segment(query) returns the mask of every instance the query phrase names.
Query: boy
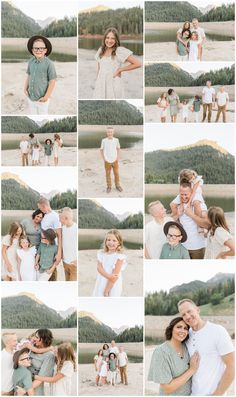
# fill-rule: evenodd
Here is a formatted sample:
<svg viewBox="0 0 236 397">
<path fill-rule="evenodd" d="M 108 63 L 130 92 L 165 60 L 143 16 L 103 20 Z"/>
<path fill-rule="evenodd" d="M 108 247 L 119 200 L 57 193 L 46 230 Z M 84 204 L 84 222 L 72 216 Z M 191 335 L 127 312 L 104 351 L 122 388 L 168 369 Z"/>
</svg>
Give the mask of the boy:
<svg viewBox="0 0 236 397">
<path fill-rule="evenodd" d="M 128 385 L 127 371 L 128 359 L 126 352 L 125 353 L 124 349 L 122 345 L 119 349 L 118 360 L 118 365 L 120 372 L 121 381 L 120 383 L 127 385 Z"/>
<path fill-rule="evenodd" d="M 66 281 L 77 281 L 77 225 L 73 221 L 73 213 L 72 208 L 66 207 L 61 210 L 59 215 L 62 226 L 62 255 L 63 263 L 65 274 Z"/>
<path fill-rule="evenodd" d="M 4 333 L 2 336 L 2 340 L 5 347 L 2 351 L 1 354 L 1 395 L 14 395 L 14 393 L 13 378 L 12 380 L 14 370 L 13 369 L 13 355 L 17 345 L 17 337 L 15 333 Z"/>
<path fill-rule="evenodd" d="M 28 141 L 26 140 L 24 136 L 22 136 L 22 141 L 21 139 L 20 144 L 19 146 L 21 151 L 22 161 L 22 166 L 28 166 L 28 158 L 29 150 L 30 146 Z"/>
<path fill-rule="evenodd" d="M 167 222 L 164 226 L 164 232 L 167 238 L 168 242 L 163 245 L 160 257 L 160 259 L 190 259 L 190 257 L 188 251 L 181 243 L 186 241 L 187 239 L 187 235 L 183 227 L 179 223 L 171 221 L 172 222 Z"/>
<path fill-rule="evenodd" d="M 107 193 L 111 193 L 111 187 L 112 183 L 111 178 L 111 169 L 113 169 L 113 171 L 115 179 L 115 184 L 116 188 L 120 193 L 124 189 L 120 186 L 119 169 L 119 164 L 118 164 L 120 153 L 120 144 L 118 139 L 113 137 L 114 133 L 114 128 L 112 127 L 107 127 L 106 132 L 107 137 L 103 139 L 102 139 L 100 151 L 104 162 L 105 169 L 106 175 L 107 189 Z"/>
<path fill-rule="evenodd" d="M 24 91 L 25 94 L 28 98 L 30 114 L 48 114 L 49 99 L 52 93 L 55 86 L 56 78 L 56 74 L 55 67 L 52 61 L 48 59 L 48 57 L 52 50 L 52 46 L 49 40 L 42 36 L 37 35 L 32 37 L 28 40 L 27 46 L 28 50 L 33 56 L 30 60 L 28 64 L 27 73 L 28 75 L 25 82 Z"/>
</svg>

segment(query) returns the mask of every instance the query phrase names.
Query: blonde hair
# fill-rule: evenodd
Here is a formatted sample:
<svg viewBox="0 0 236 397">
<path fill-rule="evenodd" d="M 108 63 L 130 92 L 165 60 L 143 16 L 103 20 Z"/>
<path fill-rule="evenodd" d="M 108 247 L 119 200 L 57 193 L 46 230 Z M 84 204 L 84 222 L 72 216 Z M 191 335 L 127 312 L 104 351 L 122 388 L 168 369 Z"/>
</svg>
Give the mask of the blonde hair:
<svg viewBox="0 0 236 397">
<path fill-rule="evenodd" d="M 10 340 L 12 336 L 16 336 L 16 333 L 3 333 L 2 336 L 2 340 L 5 346 L 6 346 L 7 342 L 8 344 L 9 338 Z"/>
<path fill-rule="evenodd" d="M 29 244 L 29 248 L 33 246 L 32 245 L 28 236 L 24 235 L 20 237 L 19 240 L 19 244 L 20 248 L 22 248 L 21 244 L 22 240 L 27 240 Z"/>
<path fill-rule="evenodd" d="M 187 183 L 191 182 L 192 179 L 197 177 L 198 175 L 196 171 L 189 169 L 184 169 L 180 171 L 178 180 L 180 184 L 182 183 L 186 183 L 187 181 Z"/>
<path fill-rule="evenodd" d="M 41 196 L 38 201 L 38 204 L 41 205 L 49 205 L 50 204 L 49 200 L 44 197 Z"/>
<path fill-rule="evenodd" d="M 179 308 L 182 304 L 188 302 L 186 303 L 191 303 L 193 306 L 198 307 L 194 301 L 188 298 L 185 298 L 181 300 L 177 303 L 178 310 Z"/>
<path fill-rule="evenodd" d="M 151 214 L 151 211 L 152 207 L 156 206 L 157 205 L 161 204 L 162 203 L 158 200 L 155 201 L 150 203 L 149 202 L 148 209 L 149 214 Z"/>
<path fill-rule="evenodd" d="M 119 244 L 117 248 L 117 250 L 118 252 L 122 250 L 123 248 L 123 239 L 120 232 L 116 229 L 112 229 L 108 231 L 105 237 L 103 244 L 103 248 L 104 252 L 108 252 L 108 247 L 107 249 L 106 243 L 108 236 L 109 235 L 113 234 L 116 238 Z"/>
<path fill-rule="evenodd" d="M 76 364 L 75 353 L 71 343 L 67 342 L 60 344 L 57 348 L 57 370 L 59 373 L 62 368 L 65 361 L 70 361 L 72 362 L 74 367 L 74 372 L 76 369 Z"/>
<path fill-rule="evenodd" d="M 210 222 L 211 226 L 210 225 L 211 234 L 214 235 L 217 228 L 220 227 L 221 227 L 229 232 L 230 232 L 230 230 L 227 224 L 224 212 L 222 208 L 220 207 L 210 207 L 208 211 L 208 218 Z"/>
<path fill-rule="evenodd" d="M 73 212 L 71 208 L 69 207 L 66 207 L 62 208 L 59 212 L 59 214 L 63 215 L 68 216 L 72 219 L 73 219 Z"/>
<path fill-rule="evenodd" d="M 17 222 L 13 222 L 10 227 L 9 231 L 10 239 L 10 246 L 12 245 L 15 234 L 16 235 L 18 228 L 21 228 L 22 231 L 20 236 L 19 238 L 21 238 L 23 236 L 25 236 L 24 230 L 21 224 Z"/>
</svg>

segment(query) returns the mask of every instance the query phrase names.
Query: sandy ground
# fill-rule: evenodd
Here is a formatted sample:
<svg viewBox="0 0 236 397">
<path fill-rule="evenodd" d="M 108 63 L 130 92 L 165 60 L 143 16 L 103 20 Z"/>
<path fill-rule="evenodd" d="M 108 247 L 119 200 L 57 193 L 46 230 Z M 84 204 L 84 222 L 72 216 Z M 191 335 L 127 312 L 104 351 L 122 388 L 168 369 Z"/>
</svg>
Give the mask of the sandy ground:
<svg viewBox="0 0 236 397">
<path fill-rule="evenodd" d="M 202 61 L 233 61 L 235 52 L 234 53 L 235 45 L 234 41 L 207 41 L 204 45 L 203 52 L 203 56 Z M 176 44 L 173 42 L 160 42 L 156 43 L 149 43 L 145 44 L 145 61 L 151 61 L 155 60 L 162 61 L 178 61 L 178 56 L 176 50 Z M 222 35 L 226 34 L 233 35 L 234 33 L 234 22 L 232 21 L 227 22 L 209 23 L 201 23 L 201 27 L 204 28 L 206 33 L 217 33 Z M 176 31 L 181 27 L 181 23 L 145 23 L 145 30 L 171 29 L 175 27 Z"/>
<path fill-rule="evenodd" d="M 77 148 L 75 147 L 63 147 L 61 150 L 59 160 L 59 166 L 76 166 L 77 164 Z M 2 166 L 20 166 L 22 165 L 21 158 L 21 153 L 19 149 L 15 149 L 17 150 L 5 150 L 1 152 L 1 162 Z M 42 151 L 40 154 L 40 162 L 39 166 L 44 166 L 45 164 L 44 155 Z M 52 154 L 50 161 L 50 166 L 54 166 L 53 156 Z M 30 162 L 29 166 L 30 164 L 31 166 L 31 160 Z"/>
<path fill-rule="evenodd" d="M 96 52 L 95 50 L 79 49 L 79 99 L 91 99 L 93 95 L 93 91 L 95 86 L 95 82 L 97 73 L 97 63 L 94 58 Z M 124 91 L 124 99 L 142 99 L 143 95 L 143 68 L 141 68 L 134 70 L 130 72 L 123 73 L 122 77 L 123 81 Z M 140 61 L 143 65 L 143 57 L 139 56 L 136 56 Z"/>
<path fill-rule="evenodd" d="M 128 297 L 135 296 L 135 297 L 143 295 L 143 250 L 129 250 L 125 249 L 124 253 L 127 257 L 127 265 L 126 269 L 122 272 L 123 282 L 123 288 L 122 297 Z M 79 296 L 92 296 L 93 291 L 95 284 L 97 273 L 97 250 L 83 250 L 79 252 Z"/>
<path fill-rule="evenodd" d="M 106 192 L 106 182 L 104 165 L 100 155 L 99 149 L 87 149 L 79 150 L 79 197 L 83 198 L 88 197 L 90 198 L 95 197 L 141 197 L 143 190 L 143 153 L 142 149 L 121 149 L 120 172 L 120 179 L 123 192 L 116 190 L 113 183 L 112 191 L 108 195 Z"/>
<path fill-rule="evenodd" d="M 24 83 L 26 76 L 27 62 L 21 62 L 19 63 L 2 63 L 2 114 L 16 114 L 27 115 L 29 114 L 27 100 L 23 92 Z M 77 90 L 76 85 L 77 77 L 77 66 L 76 62 L 54 62 L 57 73 L 57 82 L 51 98 L 49 106 L 49 114 L 66 115 L 72 115 L 77 113 Z"/>
<path fill-rule="evenodd" d="M 106 385 L 101 387 L 97 387 L 95 383 L 95 376 L 96 376 L 93 364 L 83 364 L 79 365 L 79 395 L 87 395 L 92 396 L 97 395 L 101 396 L 108 395 L 123 395 L 128 396 L 132 395 L 136 396 L 139 395 L 143 395 L 143 363 L 129 363 L 127 372 L 128 376 L 128 386 L 117 384 L 116 386 Z M 118 374 L 118 384 L 120 381 L 120 377 Z"/>
</svg>

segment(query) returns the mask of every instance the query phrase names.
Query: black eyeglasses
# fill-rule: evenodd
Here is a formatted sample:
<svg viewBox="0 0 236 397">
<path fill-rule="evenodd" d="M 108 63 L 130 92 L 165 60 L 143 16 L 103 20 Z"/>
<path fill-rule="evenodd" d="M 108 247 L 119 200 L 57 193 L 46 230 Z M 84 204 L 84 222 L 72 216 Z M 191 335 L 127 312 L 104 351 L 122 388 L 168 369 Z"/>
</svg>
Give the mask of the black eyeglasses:
<svg viewBox="0 0 236 397">
<path fill-rule="evenodd" d="M 28 356 L 19 360 L 20 361 L 30 360 L 31 358 Z"/>
<path fill-rule="evenodd" d="M 167 237 L 168 238 L 173 238 L 171 239 L 176 240 L 176 238 L 180 237 L 181 235 L 182 234 L 177 235 L 169 234 L 168 232 Z"/>
<path fill-rule="evenodd" d="M 32 49 L 35 51 L 40 51 L 41 52 L 47 48 L 45 47 L 33 47 Z"/>
</svg>

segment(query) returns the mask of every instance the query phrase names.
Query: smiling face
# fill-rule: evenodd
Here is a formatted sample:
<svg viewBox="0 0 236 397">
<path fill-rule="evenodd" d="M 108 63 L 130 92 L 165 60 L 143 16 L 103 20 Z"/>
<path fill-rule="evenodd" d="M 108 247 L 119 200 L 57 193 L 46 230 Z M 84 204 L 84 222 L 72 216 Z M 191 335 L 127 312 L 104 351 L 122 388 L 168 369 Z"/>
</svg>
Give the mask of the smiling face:
<svg viewBox="0 0 236 397">
<path fill-rule="evenodd" d="M 150 209 L 150 213 L 153 217 L 158 219 L 163 218 L 164 218 L 166 214 L 166 210 L 163 205 L 164 204 L 158 203 L 160 204 L 153 205 Z"/>
<path fill-rule="evenodd" d="M 193 32 L 191 36 L 191 38 L 193 41 L 197 41 L 198 39 L 198 34 L 195 32 Z"/>
<path fill-rule="evenodd" d="M 105 44 L 107 48 L 111 48 L 115 46 L 114 45 L 116 44 L 116 38 L 114 34 L 115 33 L 110 32 L 106 35 L 105 40 Z"/>
<path fill-rule="evenodd" d="M 36 224 L 40 224 L 43 218 L 43 215 L 41 214 L 39 214 L 35 216 L 34 219 L 34 223 Z"/>
<path fill-rule="evenodd" d="M 23 238 L 25 239 L 21 239 L 20 244 L 21 248 L 23 249 L 27 249 L 29 246 L 29 242 L 27 238 Z"/>
<path fill-rule="evenodd" d="M 31 366 L 31 360 L 29 356 L 29 353 L 22 353 L 24 354 L 20 355 L 19 360 L 18 362 L 20 366 L 27 367 Z"/>
<path fill-rule="evenodd" d="M 185 321 L 180 321 L 173 327 L 172 334 L 172 340 L 175 340 L 179 342 L 183 342 L 186 338 L 188 335 L 188 327 Z"/>
<path fill-rule="evenodd" d="M 33 55 L 38 59 L 43 59 L 47 52 L 47 49 L 43 40 L 37 40 L 35 41 L 34 41 L 32 49 Z"/>
<path fill-rule="evenodd" d="M 112 139 L 114 134 L 114 129 L 112 128 L 107 128 L 106 133 L 108 139 Z"/>
<path fill-rule="evenodd" d="M 197 306 L 190 302 L 186 301 L 182 303 L 178 307 L 180 315 L 186 323 L 188 325 L 194 330 L 198 329 L 199 325 L 199 324 L 201 321 L 200 314 L 200 310 Z"/>
<path fill-rule="evenodd" d="M 23 233 L 23 231 L 21 227 L 18 227 L 17 232 L 16 230 L 15 236 L 18 237 Z"/>
<path fill-rule="evenodd" d="M 187 186 L 186 187 L 182 186 L 180 186 L 180 194 L 181 202 L 183 203 L 187 203 L 189 201 L 191 194 L 191 188 Z"/>
<path fill-rule="evenodd" d="M 120 244 L 118 240 L 114 234 L 108 234 L 106 238 L 106 242 L 105 244 L 108 250 L 108 252 L 116 252 L 118 247 L 119 247 Z"/>
</svg>

